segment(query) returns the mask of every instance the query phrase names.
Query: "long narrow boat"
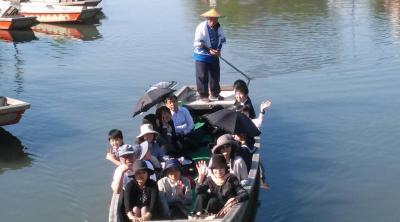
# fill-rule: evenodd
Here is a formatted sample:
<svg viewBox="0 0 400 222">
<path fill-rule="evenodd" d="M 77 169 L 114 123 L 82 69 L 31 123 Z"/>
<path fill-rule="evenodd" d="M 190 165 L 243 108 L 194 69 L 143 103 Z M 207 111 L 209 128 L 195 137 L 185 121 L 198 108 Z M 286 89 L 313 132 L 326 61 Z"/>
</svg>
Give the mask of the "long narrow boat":
<svg viewBox="0 0 400 222">
<path fill-rule="evenodd" d="M 68 6 L 93 6 L 93 7 L 98 5 L 102 0 L 30 0 L 28 1 L 35 2 L 45 2 L 53 4 L 63 5 Z"/>
<path fill-rule="evenodd" d="M 245 222 L 254 220 L 257 208 L 259 188 L 260 184 L 259 173 L 259 160 L 260 162 L 259 151 L 260 146 L 259 137 L 255 137 L 256 142 L 254 146 L 257 148 L 252 158 L 252 165 L 249 174 L 249 181 L 248 185 L 244 187 L 249 193 L 249 200 L 235 205 L 225 217 L 221 219 L 201 219 L 179 220 L 172 220 L 175 221 L 229 221 Z M 204 102 L 198 99 L 196 92 L 196 86 L 183 86 L 181 89 L 175 92 L 179 103 L 187 107 L 195 118 L 206 113 L 211 113 L 217 109 L 230 107 L 235 103 L 233 86 L 221 86 L 221 93 L 219 94 L 226 98 L 221 101 Z M 116 216 L 117 203 L 118 198 L 115 194 L 111 200 L 109 216 L 109 222 L 117 221 Z M 191 158 L 196 159 L 196 156 Z"/>
<path fill-rule="evenodd" d="M 15 124 L 19 122 L 22 117 L 22 115 L 25 111 L 26 110 L 30 108 L 30 104 L 19 100 L 7 97 L 0 97 L 0 126 Z"/>
</svg>

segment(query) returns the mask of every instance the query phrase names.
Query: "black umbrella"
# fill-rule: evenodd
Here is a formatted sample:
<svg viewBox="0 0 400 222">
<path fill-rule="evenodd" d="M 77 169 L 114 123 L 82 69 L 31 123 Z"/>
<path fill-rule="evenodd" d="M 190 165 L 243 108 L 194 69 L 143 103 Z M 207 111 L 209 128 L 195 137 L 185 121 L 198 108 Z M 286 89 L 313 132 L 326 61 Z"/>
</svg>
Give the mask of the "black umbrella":
<svg viewBox="0 0 400 222">
<path fill-rule="evenodd" d="M 248 136 L 252 137 L 260 135 L 260 131 L 258 129 L 254 124 L 250 118 L 240 112 L 233 110 L 227 109 L 223 109 L 212 113 L 203 115 L 204 119 L 205 117 L 211 125 L 218 127 L 232 134 L 245 134 Z"/>
<path fill-rule="evenodd" d="M 142 112 L 146 112 L 148 110 L 153 106 L 161 102 L 167 98 L 171 93 L 175 91 L 175 90 L 168 88 L 155 88 L 146 92 L 138 101 L 134 109 L 134 111 L 133 118 L 137 115 Z"/>
</svg>

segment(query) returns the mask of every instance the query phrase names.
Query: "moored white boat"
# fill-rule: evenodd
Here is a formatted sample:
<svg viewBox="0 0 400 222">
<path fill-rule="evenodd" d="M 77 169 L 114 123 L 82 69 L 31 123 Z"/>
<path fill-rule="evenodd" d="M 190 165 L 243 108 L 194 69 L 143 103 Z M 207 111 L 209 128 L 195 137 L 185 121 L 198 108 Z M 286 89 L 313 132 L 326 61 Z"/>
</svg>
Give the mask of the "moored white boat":
<svg viewBox="0 0 400 222">
<path fill-rule="evenodd" d="M 20 120 L 25 110 L 30 108 L 30 104 L 19 100 L 7 97 L 0 97 L 0 126 L 8 125 L 18 123 Z"/>
<path fill-rule="evenodd" d="M 46 23 L 61 22 L 82 22 L 93 18 L 103 9 L 98 7 L 78 6 L 68 6 L 56 4 L 53 4 L 45 2 L 21 2 L 19 6 L 19 14 L 26 16 L 36 16 L 37 21 Z"/>
</svg>

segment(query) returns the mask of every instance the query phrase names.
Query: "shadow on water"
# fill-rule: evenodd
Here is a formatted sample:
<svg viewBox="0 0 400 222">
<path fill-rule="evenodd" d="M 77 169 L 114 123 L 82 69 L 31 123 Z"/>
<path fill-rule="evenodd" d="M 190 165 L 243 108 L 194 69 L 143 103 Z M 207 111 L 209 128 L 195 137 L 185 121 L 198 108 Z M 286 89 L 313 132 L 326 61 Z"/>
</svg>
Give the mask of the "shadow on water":
<svg viewBox="0 0 400 222">
<path fill-rule="evenodd" d="M 25 152 L 26 148 L 17 137 L 13 135 L 1 127 L 0 128 L 0 175 L 4 173 L 5 171 L 10 170 L 15 170 L 20 169 L 26 167 L 31 167 L 33 159 L 29 153 Z"/>
<path fill-rule="evenodd" d="M 5 42 L 20 43 L 29 42 L 35 40 L 37 40 L 37 38 L 32 30 L 28 29 L 29 30 L 0 30 L 0 40 Z"/>
</svg>

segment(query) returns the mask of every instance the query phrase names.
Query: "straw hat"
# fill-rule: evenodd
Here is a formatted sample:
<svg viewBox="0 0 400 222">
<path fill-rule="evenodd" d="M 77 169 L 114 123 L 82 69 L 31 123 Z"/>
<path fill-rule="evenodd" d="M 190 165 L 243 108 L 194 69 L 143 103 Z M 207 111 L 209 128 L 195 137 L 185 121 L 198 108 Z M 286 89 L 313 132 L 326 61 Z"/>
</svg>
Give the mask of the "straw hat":
<svg viewBox="0 0 400 222">
<path fill-rule="evenodd" d="M 200 15 L 203 17 L 210 18 L 208 17 L 218 18 L 225 17 L 219 13 L 215 8 L 213 8 L 208 11 Z"/>
<path fill-rule="evenodd" d="M 158 134 L 158 132 L 153 130 L 153 128 L 151 124 L 142 124 L 140 128 L 140 134 L 136 137 L 139 138 L 143 136 L 148 133 Z"/>
<path fill-rule="evenodd" d="M 212 148 L 212 153 L 215 154 L 219 148 L 225 145 L 231 145 L 232 149 L 232 153 L 233 151 L 233 150 L 239 147 L 239 143 L 235 141 L 232 135 L 230 134 L 225 134 L 221 136 L 217 139 L 217 141 L 216 145 Z"/>
</svg>

